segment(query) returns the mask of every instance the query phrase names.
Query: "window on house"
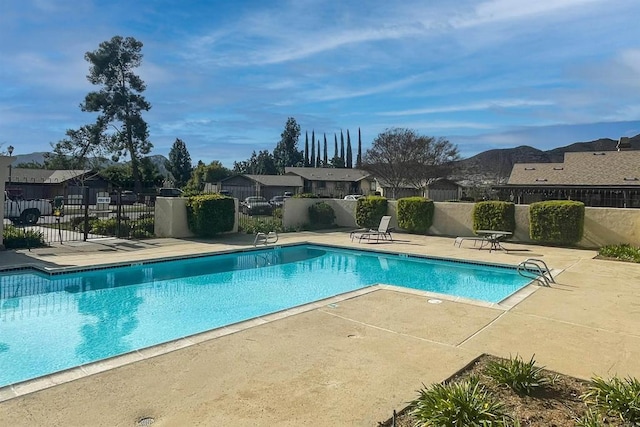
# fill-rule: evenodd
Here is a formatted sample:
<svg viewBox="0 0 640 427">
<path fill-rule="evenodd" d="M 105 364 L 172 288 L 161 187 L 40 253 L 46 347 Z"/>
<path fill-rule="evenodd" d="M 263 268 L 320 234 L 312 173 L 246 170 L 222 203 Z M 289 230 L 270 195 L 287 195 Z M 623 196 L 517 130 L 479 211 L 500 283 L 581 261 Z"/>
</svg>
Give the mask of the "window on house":
<svg viewBox="0 0 640 427">
<path fill-rule="evenodd" d="M 377 187 L 376 188 L 376 183 L 375 181 L 371 181 L 370 184 L 370 190 L 372 191 L 376 191 Z"/>
<path fill-rule="evenodd" d="M 335 188 L 338 190 L 343 190 L 344 188 L 344 182 L 336 182 L 335 184 Z"/>
<path fill-rule="evenodd" d="M 326 188 L 326 181 L 318 181 L 318 188 Z"/>
</svg>

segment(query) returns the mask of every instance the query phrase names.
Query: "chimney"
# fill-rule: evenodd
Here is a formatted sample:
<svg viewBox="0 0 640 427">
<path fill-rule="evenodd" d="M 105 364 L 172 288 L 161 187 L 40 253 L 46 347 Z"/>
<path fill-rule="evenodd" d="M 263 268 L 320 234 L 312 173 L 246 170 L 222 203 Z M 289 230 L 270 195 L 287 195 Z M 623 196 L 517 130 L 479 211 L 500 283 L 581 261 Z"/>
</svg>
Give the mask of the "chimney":
<svg viewBox="0 0 640 427">
<path fill-rule="evenodd" d="M 630 138 L 628 137 L 621 137 L 618 142 L 617 147 L 617 151 L 626 151 L 631 149 L 631 145 Z"/>
</svg>

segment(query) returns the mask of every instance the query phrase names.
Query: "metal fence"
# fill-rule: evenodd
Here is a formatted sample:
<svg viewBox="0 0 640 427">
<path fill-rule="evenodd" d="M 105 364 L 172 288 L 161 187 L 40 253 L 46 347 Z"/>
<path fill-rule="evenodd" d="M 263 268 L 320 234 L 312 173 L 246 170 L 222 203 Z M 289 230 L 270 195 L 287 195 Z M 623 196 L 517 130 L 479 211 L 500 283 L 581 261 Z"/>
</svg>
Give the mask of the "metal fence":
<svg viewBox="0 0 640 427">
<path fill-rule="evenodd" d="M 15 205 L 19 211 L 10 219 L 5 219 L 5 227 L 11 226 L 32 234 L 41 234 L 45 244 L 79 241 L 109 237 L 118 237 L 127 239 L 149 237 L 153 237 L 154 221 L 154 207 L 155 197 L 148 196 L 130 197 L 131 192 L 120 191 L 91 198 L 88 190 L 81 194 L 76 194 L 65 197 L 60 196 L 51 201 L 51 208 L 29 217 L 19 210 L 29 206 L 29 201 L 16 200 Z M 86 203 L 92 199 L 96 202 Z"/>
</svg>

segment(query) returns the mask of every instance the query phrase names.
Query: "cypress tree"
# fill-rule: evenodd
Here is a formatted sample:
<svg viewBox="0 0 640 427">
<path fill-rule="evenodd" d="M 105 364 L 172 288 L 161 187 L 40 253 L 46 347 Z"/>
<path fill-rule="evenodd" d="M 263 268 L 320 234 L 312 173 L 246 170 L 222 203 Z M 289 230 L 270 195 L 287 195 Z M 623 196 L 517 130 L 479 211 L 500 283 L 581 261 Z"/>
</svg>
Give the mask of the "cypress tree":
<svg viewBox="0 0 640 427">
<path fill-rule="evenodd" d="M 305 151 L 304 149 L 305 154 L 304 163 L 304 167 L 310 166 L 309 165 L 309 150 L 308 135 L 308 131 L 306 131 L 305 134 Z"/>
<path fill-rule="evenodd" d="M 340 143 L 341 141 L 340 150 L 340 158 L 342 163 L 342 167 L 344 168 L 346 164 L 345 161 L 345 153 L 344 136 L 342 130 L 341 131 L 341 138 Z"/>
<path fill-rule="evenodd" d="M 334 158 L 338 158 L 339 157 L 338 146 L 337 137 L 335 133 L 334 134 L 334 141 L 335 145 Z"/>
<path fill-rule="evenodd" d="M 347 137 L 346 158 L 346 167 L 349 168 L 353 168 L 352 150 L 349 130 L 347 130 Z"/>
<path fill-rule="evenodd" d="M 321 148 L 320 144 L 320 140 L 318 140 L 317 148 L 316 167 L 320 168 L 322 165 L 320 149 Z"/>
<path fill-rule="evenodd" d="M 359 168 L 361 167 L 362 161 L 362 151 L 361 136 L 360 127 L 358 130 L 358 147 L 356 163 L 356 167 Z"/>
<path fill-rule="evenodd" d="M 316 167 L 315 148 L 315 138 L 314 131 L 312 131 L 311 152 L 311 157 L 310 159 L 311 167 Z"/>
<path fill-rule="evenodd" d="M 324 152 L 323 163 L 323 167 L 327 167 L 328 163 L 328 153 L 327 144 L 326 133 L 324 133 Z"/>
</svg>

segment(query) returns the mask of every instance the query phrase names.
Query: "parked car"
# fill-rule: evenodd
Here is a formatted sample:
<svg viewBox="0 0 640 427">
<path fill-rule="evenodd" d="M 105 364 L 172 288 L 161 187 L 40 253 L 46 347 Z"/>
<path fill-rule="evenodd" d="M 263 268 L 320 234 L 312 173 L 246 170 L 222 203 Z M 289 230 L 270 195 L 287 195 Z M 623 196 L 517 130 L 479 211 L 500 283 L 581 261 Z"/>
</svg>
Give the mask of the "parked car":
<svg viewBox="0 0 640 427">
<path fill-rule="evenodd" d="M 159 191 L 159 196 L 164 197 L 180 197 L 183 195 L 183 191 L 181 189 L 175 188 L 160 188 Z"/>
<path fill-rule="evenodd" d="M 273 207 L 264 197 L 258 196 L 251 196 L 244 199 L 242 203 L 240 208 L 241 212 L 247 215 L 271 215 L 273 211 Z"/>
<path fill-rule="evenodd" d="M 344 200 L 357 200 L 362 197 L 364 197 L 363 195 L 357 194 L 351 194 L 353 195 L 348 195 L 344 197 Z"/>
<path fill-rule="evenodd" d="M 125 190 L 120 193 L 120 203 L 126 205 L 132 205 L 138 201 L 137 195 L 132 191 Z M 113 192 L 110 196 L 111 200 L 111 204 L 118 204 L 118 192 Z"/>
<path fill-rule="evenodd" d="M 284 205 L 284 200 L 288 197 L 282 196 L 273 196 L 269 201 L 272 207 L 276 208 L 280 208 L 281 207 Z"/>
</svg>

